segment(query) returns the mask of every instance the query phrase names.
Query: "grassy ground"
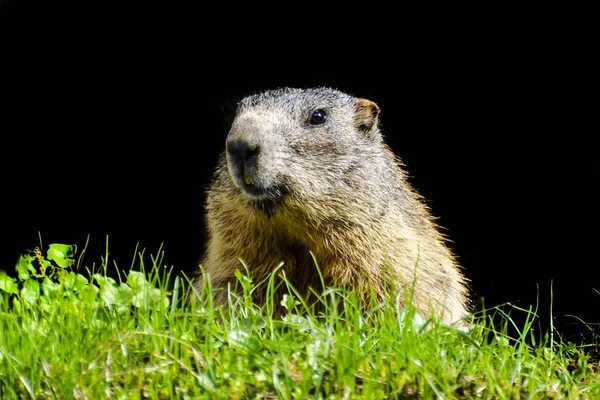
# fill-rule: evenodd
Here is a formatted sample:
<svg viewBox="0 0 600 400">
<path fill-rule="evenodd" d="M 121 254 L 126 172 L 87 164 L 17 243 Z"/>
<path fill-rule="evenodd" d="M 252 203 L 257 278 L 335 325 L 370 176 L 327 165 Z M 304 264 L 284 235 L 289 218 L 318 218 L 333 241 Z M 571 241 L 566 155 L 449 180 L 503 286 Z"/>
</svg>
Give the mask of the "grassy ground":
<svg viewBox="0 0 600 400">
<path fill-rule="evenodd" d="M 238 276 L 245 295 L 232 299 L 232 305 L 226 313 L 212 307 L 208 288 L 196 303 L 188 301 L 193 294 L 185 277 L 175 277 L 161 264 L 161 257 L 139 256 L 131 271 L 125 271 L 116 279 L 107 277 L 104 262 L 88 271 L 77 262 L 70 246 L 53 245 L 43 252 L 39 249 L 23 256 L 19 262 L 16 279 L 0 272 L 0 398 L 108 399 L 319 399 L 456 398 L 508 399 L 521 398 L 600 398 L 600 377 L 597 365 L 580 346 L 563 342 L 550 333 L 541 342 L 530 333 L 535 320 L 532 311 L 515 309 L 510 312 L 527 313 L 526 324 L 510 328 L 520 333 L 514 338 L 505 334 L 513 322 L 507 310 L 499 310 L 501 324 L 492 314 L 479 316 L 471 330 L 467 333 L 432 321 L 423 321 L 411 310 L 401 310 L 395 298 L 390 298 L 385 306 L 375 306 L 366 314 L 361 311 L 358 296 L 339 290 L 329 289 L 320 295 L 327 312 L 315 317 L 292 293 L 284 299 L 288 312 L 284 318 L 273 318 L 250 301 L 250 294 L 256 284 L 243 275 Z"/>
</svg>

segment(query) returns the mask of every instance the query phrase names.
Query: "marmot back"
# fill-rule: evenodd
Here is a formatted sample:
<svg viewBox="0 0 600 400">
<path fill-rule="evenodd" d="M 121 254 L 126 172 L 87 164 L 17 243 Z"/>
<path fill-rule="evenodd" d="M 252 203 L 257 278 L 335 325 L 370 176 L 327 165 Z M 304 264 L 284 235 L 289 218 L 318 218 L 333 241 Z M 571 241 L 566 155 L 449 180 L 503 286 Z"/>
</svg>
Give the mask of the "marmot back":
<svg viewBox="0 0 600 400">
<path fill-rule="evenodd" d="M 381 300 L 389 290 L 401 290 L 403 300 L 414 286 L 412 301 L 424 317 L 436 313 L 449 323 L 466 316 L 467 289 L 458 265 L 424 204 L 407 182 L 401 164 L 384 143 L 379 127 L 379 108 L 375 103 L 328 88 L 300 89 L 285 88 L 249 96 L 240 102 L 210 188 L 206 203 L 208 243 L 203 263 L 206 274 L 215 289 L 214 300 L 217 305 L 227 305 L 227 285 L 235 286 L 234 270 L 243 269 L 240 258 L 246 263 L 255 282 L 261 282 L 282 262 L 287 277 L 301 293 L 308 294 L 310 286 L 319 289 L 321 285 L 310 251 L 314 254 L 327 284 L 367 293 L 373 290 Z M 257 294 L 256 301 L 264 301 L 264 291 Z"/>
</svg>

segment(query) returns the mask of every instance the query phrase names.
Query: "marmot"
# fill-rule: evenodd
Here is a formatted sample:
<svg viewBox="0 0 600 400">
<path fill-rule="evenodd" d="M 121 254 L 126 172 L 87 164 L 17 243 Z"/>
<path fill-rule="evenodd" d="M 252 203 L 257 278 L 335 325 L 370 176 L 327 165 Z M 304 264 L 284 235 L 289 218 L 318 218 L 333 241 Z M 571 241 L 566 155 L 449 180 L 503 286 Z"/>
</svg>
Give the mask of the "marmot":
<svg viewBox="0 0 600 400">
<path fill-rule="evenodd" d="M 454 322 L 467 315 L 467 292 L 466 279 L 422 199 L 408 183 L 401 163 L 384 142 L 379 126 L 379 108 L 373 101 L 355 97 L 331 88 L 320 87 L 309 89 L 284 88 L 251 95 L 240 101 L 220 159 L 207 193 L 206 212 L 208 242 L 202 265 L 214 289 L 214 304 L 227 305 L 227 288 L 235 286 L 234 270 L 244 270 L 241 260 L 247 265 L 254 282 L 261 282 L 282 262 L 286 276 L 300 293 L 308 295 L 310 287 L 322 290 L 321 281 L 315 265 L 317 261 L 326 285 L 349 288 L 364 294 L 373 293 L 381 300 L 388 290 L 403 290 L 402 300 L 412 294 L 412 301 L 421 316 L 439 315 L 446 322 Z M 263 303 L 265 294 L 264 290 L 256 293 L 256 300 Z"/>
</svg>

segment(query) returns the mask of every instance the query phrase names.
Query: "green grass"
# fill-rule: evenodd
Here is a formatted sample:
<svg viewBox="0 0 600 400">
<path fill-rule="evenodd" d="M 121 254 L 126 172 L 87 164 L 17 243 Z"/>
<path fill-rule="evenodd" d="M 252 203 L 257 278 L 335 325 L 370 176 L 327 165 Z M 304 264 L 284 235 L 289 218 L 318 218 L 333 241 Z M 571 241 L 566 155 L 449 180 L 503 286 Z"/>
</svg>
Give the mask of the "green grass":
<svg viewBox="0 0 600 400">
<path fill-rule="evenodd" d="M 81 399 L 308 399 L 469 398 L 498 399 L 535 398 L 600 398 L 600 379 L 597 364 L 587 356 L 584 347 L 562 342 L 557 335 L 545 335 L 541 341 L 531 333 L 536 320 L 533 311 L 506 307 L 479 316 L 470 331 L 464 332 L 432 320 L 424 321 L 410 309 L 402 310 L 394 297 L 364 314 L 358 295 L 331 288 L 318 295 L 327 310 L 316 317 L 292 292 L 284 299 L 288 312 L 283 318 L 272 318 L 251 301 L 251 291 L 258 285 L 241 273 L 239 279 L 244 292 L 239 298 L 232 296 L 231 305 L 226 313 L 212 306 L 208 287 L 196 302 L 189 299 L 194 295 L 188 280 L 162 265 L 162 252 L 151 258 L 141 252 L 130 268 L 121 271 L 117 280 L 106 277 L 106 260 L 86 270 L 67 247 L 50 247 L 45 257 L 40 250 L 21 257 L 16 280 L 0 273 L 0 398 Z M 525 313 L 524 326 L 515 325 L 510 313 Z M 278 270 L 270 284 L 284 280 Z M 508 329 L 520 332 L 514 337 L 508 337 Z"/>
</svg>

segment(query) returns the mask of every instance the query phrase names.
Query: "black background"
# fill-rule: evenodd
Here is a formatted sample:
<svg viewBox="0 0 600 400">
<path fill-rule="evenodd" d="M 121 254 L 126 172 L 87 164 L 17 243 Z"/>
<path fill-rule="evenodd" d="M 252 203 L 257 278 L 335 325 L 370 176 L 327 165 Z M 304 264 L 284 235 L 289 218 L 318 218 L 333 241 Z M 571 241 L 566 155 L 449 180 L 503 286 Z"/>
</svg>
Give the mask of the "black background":
<svg viewBox="0 0 600 400">
<path fill-rule="evenodd" d="M 107 234 L 110 259 L 123 269 L 130 265 L 137 245 L 154 255 L 162 244 L 165 264 L 186 272 L 194 271 L 203 249 L 203 196 L 225 137 L 237 99 L 257 91 L 285 86 L 329 86 L 375 101 L 382 108 L 382 126 L 387 142 L 405 163 L 413 185 L 423 194 L 449 237 L 471 283 L 475 305 L 491 306 L 509 302 L 524 308 L 538 304 L 542 330 L 549 322 L 552 289 L 554 323 L 567 336 L 576 341 L 584 330 L 569 313 L 591 322 L 600 322 L 599 274 L 599 159 L 597 155 L 597 65 L 587 42 L 589 31 L 587 24 L 560 10 L 388 10 L 356 9 L 342 17 L 337 10 L 314 6 L 293 10 L 242 10 L 230 4 L 183 7 L 158 3 L 92 6 L 5 2 L 0 6 L 3 49 L 1 147 L 2 187 L 0 268 L 10 272 L 18 254 L 37 245 L 39 232 L 44 243 L 76 243 L 81 249 L 89 234 L 90 242 L 84 264 L 99 263 L 105 252 Z"/>
</svg>

